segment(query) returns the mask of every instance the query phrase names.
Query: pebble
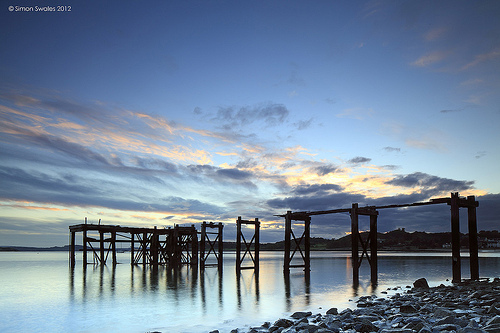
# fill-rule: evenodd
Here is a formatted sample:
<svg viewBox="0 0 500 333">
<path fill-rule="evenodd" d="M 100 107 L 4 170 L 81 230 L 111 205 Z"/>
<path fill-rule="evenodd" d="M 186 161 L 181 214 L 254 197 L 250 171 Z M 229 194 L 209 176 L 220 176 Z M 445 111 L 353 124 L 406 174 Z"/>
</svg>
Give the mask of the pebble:
<svg viewBox="0 0 500 333">
<path fill-rule="evenodd" d="M 415 281 L 413 288 L 386 298 L 377 298 L 373 296 L 363 296 L 358 298 L 356 310 L 347 309 L 338 312 L 337 308 L 330 308 L 324 315 L 307 312 L 295 312 L 288 318 L 282 318 L 275 321 L 272 325 L 268 322 L 259 327 L 252 328 L 245 330 L 235 329 L 230 332 L 245 333 L 364 333 L 372 332 L 383 333 L 500 333 L 500 277 L 493 280 L 466 281 L 448 286 L 441 285 L 437 287 L 429 288 L 426 279 L 422 278 Z M 397 287 L 392 290 L 402 289 Z"/>
</svg>

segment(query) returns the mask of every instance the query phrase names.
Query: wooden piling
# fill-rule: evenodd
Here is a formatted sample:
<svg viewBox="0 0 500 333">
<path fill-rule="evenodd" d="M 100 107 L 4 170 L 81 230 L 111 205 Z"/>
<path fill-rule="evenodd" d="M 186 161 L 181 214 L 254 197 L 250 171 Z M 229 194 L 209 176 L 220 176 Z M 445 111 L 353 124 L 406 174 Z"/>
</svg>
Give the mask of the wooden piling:
<svg viewBox="0 0 500 333">
<path fill-rule="evenodd" d="M 259 269 L 260 235 L 259 237 L 260 229 L 260 223 L 257 217 L 254 221 L 248 220 L 242 220 L 240 215 L 236 221 L 237 225 L 237 239 L 236 243 L 237 247 L 236 264 L 236 270 L 239 275 L 242 269 L 254 269 L 256 275 L 259 273 Z M 241 228 L 242 224 L 249 224 L 254 225 L 254 234 L 249 242 L 247 242 Z M 252 266 L 247 266 L 243 267 L 242 264 L 247 254 L 250 256 L 252 262 Z M 242 249 L 242 243 L 244 246 L 244 250 L 243 255 L 241 255 Z M 254 248 L 253 253 L 251 248 L 253 244 Z"/>
<path fill-rule="evenodd" d="M 75 253 L 75 242 L 76 238 L 75 233 L 74 231 L 71 231 L 70 250 L 70 265 L 71 267 L 75 267 L 76 262 Z"/>
<path fill-rule="evenodd" d="M 479 273 L 478 250 L 477 227 L 476 208 L 478 204 L 475 200 L 475 196 L 468 196 L 467 199 L 468 207 L 467 205 L 468 213 L 468 225 L 469 243 L 470 265 L 470 278 L 473 280 L 479 280 Z"/>
<path fill-rule="evenodd" d="M 358 261 L 359 263 L 358 244 L 359 232 L 358 207 L 358 203 L 353 203 L 350 214 L 351 216 L 351 257 L 353 273 L 353 284 L 358 286 L 359 282 L 359 266 Z"/>
<path fill-rule="evenodd" d="M 376 285 L 378 280 L 378 256 L 377 249 L 378 245 L 377 234 L 377 215 L 370 215 L 370 257 L 371 281 L 372 285 Z"/>
<path fill-rule="evenodd" d="M 291 219 L 292 212 L 291 211 L 287 211 L 285 218 L 285 237 L 284 262 L 284 273 L 289 275 L 290 271 L 291 253 L 290 254 L 291 230 L 292 217 Z"/>
<path fill-rule="evenodd" d="M 451 212 L 451 235 L 452 239 L 451 243 L 452 249 L 452 273 L 453 275 L 452 282 L 456 283 L 461 282 L 461 269 L 460 246 L 460 242 L 459 207 L 459 197 L 458 192 L 451 194 L 450 208 Z"/>
</svg>

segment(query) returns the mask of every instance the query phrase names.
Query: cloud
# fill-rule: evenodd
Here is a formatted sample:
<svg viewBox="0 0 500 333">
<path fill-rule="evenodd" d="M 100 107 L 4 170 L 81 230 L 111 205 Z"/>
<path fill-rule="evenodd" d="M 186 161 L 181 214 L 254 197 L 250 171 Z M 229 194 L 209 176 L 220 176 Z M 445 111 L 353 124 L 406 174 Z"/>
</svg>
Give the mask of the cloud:
<svg viewBox="0 0 500 333">
<path fill-rule="evenodd" d="M 485 151 L 478 151 L 475 156 L 476 159 L 482 158 L 482 157 L 486 156 L 487 152 Z"/>
<path fill-rule="evenodd" d="M 444 109 L 439 111 L 441 112 L 439 113 L 453 113 L 463 111 L 463 109 Z"/>
<path fill-rule="evenodd" d="M 358 120 L 362 120 L 368 117 L 371 117 L 374 113 L 374 111 L 370 108 L 371 109 L 357 108 L 351 108 L 347 109 L 344 109 L 341 113 L 337 114 L 337 117 L 342 118 L 349 118 Z"/>
<path fill-rule="evenodd" d="M 386 146 L 388 147 L 384 147 L 383 149 L 388 152 L 401 152 L 401 148 Z"/>
<path fill-rule="evenodd" d="M 311 172 L 312 171 L 316 173 L 320 176 L 324 176 L 335 172 L 339 170 L 339 167 L 335 165 L 331 164 L 325 164 L 323 165 L 319 165 L 311 168 Z"/>
<path fill-rule="evenodd" d="M 347 162 L 351 164 L 356 164 L 369 163 L 371 160 L 371 158 L 361 157 L 354 157 Z"/>
<path fill-rule="evenodd" d="M 462 181 L 439 177 L 420 172 L 416 172 L 411 174 L 397 176 L 393 179 L 386 182 L 386 184 L 410 188 L 419 187 L 426 191 L 429 195 L 433 195 L 445 192 L 459 192 L 473 189 L 474 181 Z"/>
<path fill-rule="evenodd" d="M 300 120 L 297 122 L 293 123 L 293 124 L 297 129 L 298 130 L 303 130 L 309 128 L 312 122 L 313 118 L 308 119 L 310 120 Z"/>
<path fill-rule="evenodd" d="M 430 41 L 434 41 L 439 39 L 450 29 L 447 27 L 436 27 L 438 28 L 434 28 L 425 33 L 424 38 L 425 40 Z"/>
<path fill-rule="evenodd" d="M 462 67 L 462 70 L 466 70 L 472 67 L 474 67 L 481 63 L 495 59 L 500 57 L 500 47 L 498 47 L 493 50 L 489 52 L 477 55 L 476 55 L 474 60 L 468 63 Z"/>
<path fill-rule="evenodd" d="M 447 53 L 443 51 L 436 51 L 422 56 L 410 64 L 413 66 L 420 67 L 427 67 L 438 62 L 442 61 L 447 55 Z"/>
<path fill-rule="evenodd" d="M 234 130 L 241 127 L 250 125 L 256 122 L 262 122 L 269 127 L 278 125 L 284 123 L 287 119 L 290 113 L 288 109 L 282 104 L 268 103 L 268 104 L 251 107 L 220 107 L 215 117 L 210 120 L 217 123 L 223 130 Z"/>
</svg>

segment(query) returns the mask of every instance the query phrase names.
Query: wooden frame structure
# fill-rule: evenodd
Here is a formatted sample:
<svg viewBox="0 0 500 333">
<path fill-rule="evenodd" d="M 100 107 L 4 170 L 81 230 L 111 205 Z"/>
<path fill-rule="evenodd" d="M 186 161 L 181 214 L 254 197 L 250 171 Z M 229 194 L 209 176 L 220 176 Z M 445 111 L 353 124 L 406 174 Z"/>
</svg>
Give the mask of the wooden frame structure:
<svg viewBox="0 0 500 333">
<path fill-rule="evenodd" d="M 311 219 L 308 214 L 299 214 L 288 211 L 285 217 L 285 240 L 284 263 L 284 271 L 287 275 L 292 267 L 304 267 L 304 271 L 309 272 L 310 270 L 310 227 Z M 296 237 L 292 227 L 294 223 L 291 221 L 302 221 L 304 224 L 304 229 L 299 239 Z M 292 264 L 292 261 L 298 249 L 303 263 L 301 264 Z M 293 251 L 292 248 L 292 240 L 293 242 Z"/>
<path fill-rule="evenodd" d="M 351 219 L 351 253 L 353 273 L 353 282 L 356 286 L 359 282 L 359 268 L 365 255 L 371 267 L 371 280 L 373 284 L 377 284 L 377 272 L 378 268 L 377 255 L 377 225 L 378 209 L 397 208 L 420 206 L 438 204 L 446 204 L 450 206 L 451 214 L 452 254 L 452 282 L 461 282 L 460 236 L 459 213 L 459 208 L 468 208 L 469 251 L 470 257 L 470 274 L 472 280 L 479 280 L 478 252 L 476 208 L 480 205 L 472 195 L 465 198 L 461 198 L 458 192 L 451 194 L 451 198 L 444 198 L 432 199 L 427 202 L 420 202 L 408 204 L 400 204 L 380 206 L 373 206 L 359 207 L 357 203 L 352 204 L 351 208 L 309 212 L 292 212 L 288 211 L 286 215 L 277 215 L 285 218 L 285 249 L 284 272 L 288 274 L 290 267 L 310 267 L 310 258 L 304 255 L 302 257 L 304 264 L 295 266 L 290 264 L 291 220 L 309 221 L 305 223 L 307 227 L 311 216 L 338 213 L 350 213 Z M 367 239 L 363 240 L 359 232 L 359 215 L 370 216 L 370 231 Z M 301 250 L 300 244 L 293 235 L 297 249 Z M 303 235 L 307 243 L 310 237 L 308 232 Z M 361 243 L 361 258 L 359 255 L 359 246 Z"/>
<path fill-rule="evenodd" d="M 220 271 L 222 270 L 223 266 L 223 224 L 219 222 L 217 224 L 212 222 L 208 223 L 204 221 L 201 226 L 200 253 L 200 268 L 203 269 L 207 266 L 217 266 Z M 212 252 L 217 261 L 217 264 L 207 264 L 206 262 Z M 213 229 L 217 229 L 217 232 L 207 231 L 207 228 Z M 210 239 L 210 235 L 216 235 L 215 239 Z M 206 251 L 207 247 L 208 243 L 208 252 Z"/>
<path fill-rule="evenodd" d="M 260 223 L 257 217 L 254 221 L 248 220 L 242 220 L 240 215 L 237 220 L 237 229 L 236 256 L 236 270 L 239 275 L 242 269 L 253 269 L 257 275 L 259 272 L 259 262 L 260 240 L 259 236 L 260 232 Z M 254 233 L 249 243 L 245 238 L 241 228 L 243 224 L 248 225 L 246 224 L 254 225 Z M 252 262 L 252 266 L 246 266 L 242 267 L 242 264 L 247 254 L 249 254 Z M 244 249 L 243 256 L 241 256 L 242 244 L 242 239 L 243 241 Z M 251 249 L 252 243 L 254 246 L 254 255 L 252 255 Z"/>
<path fill-rule="evenodd" d="M 144 228 L 122 227 L 118 225 L 98 225 L 85 223 L 76 225 L 68 226 L 71 234 L 70 255 L 70 266 L 74 267 L 76 263 L 75 251 L 76 237 L 76 232 L 82 232 L 83 246 L 82 252 L 83 258 L 83 265 L 89 264 L 88 257 L 89 248 L 93 256 L 93 264 L 98 265 L 106 265 L 109 254 L 111 253 L 113 265 L 117 264 L 116 255 L 116 243 L 125 243 L 130 245 L 131 257 L 131 264 L 155 265 L 167 265 L 173 267 L 177 267 L 184 264 L 197 265 L 198 257 L 198 241 L 197 232 L 194 226 L 186 227 L 182 227 L 177 225 L 173 228 L 158 229 L 157 227 L 152 228 Z M 97 233 L 100 237 L 93 237 Z M 109 234 L 108 238 L 105 237 Z"/>
</svg>

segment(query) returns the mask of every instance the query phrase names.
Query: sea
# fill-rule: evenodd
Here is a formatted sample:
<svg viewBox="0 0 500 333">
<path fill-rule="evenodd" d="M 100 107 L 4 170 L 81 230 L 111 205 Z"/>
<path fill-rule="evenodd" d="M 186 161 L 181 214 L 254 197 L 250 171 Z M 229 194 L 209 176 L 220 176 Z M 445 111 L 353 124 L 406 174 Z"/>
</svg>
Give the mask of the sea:
<svg viewBox="0 0 500 333">
<path fill-rule="evenodd" d="M 260 271 L 257 276 L 252 269 L 236 274 L 236 253 L 224 253 L 224 265 L 221 272 L 215 267 L 207 267 L 204 271 L 186 265 L 178 270 L 130 265 L 130 253 L 117 253 L 119 264 L 102 266 L 83 265 L 80 251 L 75 268 L 70 268 L 67 252 L 0 252 L 0 332 L 209 332 L 216 329 L 226 333 L 236 328 L 243 330 L 285 317 L 296 311 L 309 311 L 323 314 L 332 307 L 343 309 L 356 307 L 356 301 L 360 296 L 371 295 L 386 297 L 406 291 L 416 279 L 425 277 L 430 286 L 451 285 L 452 269 L 451 252 L 378 252 L 378 283 L 374 286 L 370 281 L 370 268 L 366 260 L 361 264 L 359 285 L 353 285 L 350 252 L 320 251 L 311 253 L 311 270 L 309 275 L 300 268 L 292 268 L 288 276 L 283 273 L 283 252 L 276 251 L 260 252 Z M 485 252 L 479 254 L 480 278 L 500 277 L 500 252 Z M 462 279 L 470 278 L 468 254 L 462 253 Z"/>
</svg>

